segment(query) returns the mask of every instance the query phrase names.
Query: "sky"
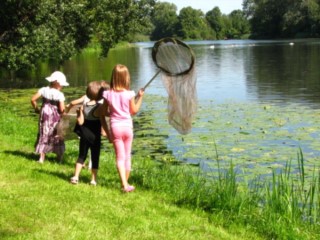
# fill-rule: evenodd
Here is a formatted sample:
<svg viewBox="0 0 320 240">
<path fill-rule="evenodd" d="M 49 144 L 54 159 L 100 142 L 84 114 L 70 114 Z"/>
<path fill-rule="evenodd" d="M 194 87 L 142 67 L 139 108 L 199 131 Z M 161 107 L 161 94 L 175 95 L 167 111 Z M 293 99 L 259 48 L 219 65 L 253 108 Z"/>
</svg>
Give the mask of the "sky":
<svg viewBox="0 0 320 240">
<path fill-rule="evenodd" d="M 174 3 L 177 7 L 179 12 L 182 8 L 190 6 L 195 9 L 200 9 L 205 13 L 211 10 L 215 7 L 219 7 L 220 11 L 224 14 L 229 14 L 234 10 L 238 10 L 238 9 L 242 10 L 242 4 L 243 0 L 161 0 L 158 2 L 167 2 Z"/>
</svg>

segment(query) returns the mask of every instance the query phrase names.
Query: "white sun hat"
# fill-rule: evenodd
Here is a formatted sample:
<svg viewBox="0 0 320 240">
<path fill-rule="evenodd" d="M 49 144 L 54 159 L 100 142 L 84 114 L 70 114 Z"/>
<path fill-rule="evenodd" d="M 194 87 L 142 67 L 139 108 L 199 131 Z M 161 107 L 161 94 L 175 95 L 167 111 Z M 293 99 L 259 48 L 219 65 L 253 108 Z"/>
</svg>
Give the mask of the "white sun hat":
<svg viewBox="0 0 320 240">
<path fill-rule="evenodd" d="M 56 81 L 62 86 L 69 86 L 69 84 L 66 80 L 66 76 L 61 72 L 60 71 L 56 71 L 54 72 L 48 77 L 46 77 L 46 80 L 50 81 L 48 82 L 52 82 Z"/>
</svg>

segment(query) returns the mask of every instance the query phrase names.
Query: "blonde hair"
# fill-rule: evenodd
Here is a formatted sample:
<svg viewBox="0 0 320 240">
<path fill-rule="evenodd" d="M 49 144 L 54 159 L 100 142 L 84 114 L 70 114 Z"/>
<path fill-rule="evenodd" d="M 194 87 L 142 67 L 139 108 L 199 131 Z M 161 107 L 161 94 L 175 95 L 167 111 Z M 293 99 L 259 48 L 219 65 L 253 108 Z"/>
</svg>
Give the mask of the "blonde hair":
<svg viewBox="0 0 320 240">
<path fill-rule="evenodd" d="M 113 69 L 112 73 L 111 84 L 110 84 L 112 89 L 115 90 L 120 90 L 124 89 L 129 90 L 130 88 L 130 74 L 128 69 L 125 65 L 117 64 Z"/>
</svg>

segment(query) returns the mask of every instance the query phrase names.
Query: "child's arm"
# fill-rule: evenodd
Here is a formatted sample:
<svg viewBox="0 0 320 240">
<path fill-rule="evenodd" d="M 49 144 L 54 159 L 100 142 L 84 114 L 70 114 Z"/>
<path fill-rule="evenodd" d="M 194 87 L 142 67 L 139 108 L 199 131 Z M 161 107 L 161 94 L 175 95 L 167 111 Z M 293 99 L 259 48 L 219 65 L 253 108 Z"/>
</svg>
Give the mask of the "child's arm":
<svg viewBox="0 0 320 240">
<path fill-rule="evenodd" d="M 83 106 L 82 106 L 78 109 L 77 110 L 77 122 L 79 125 L 83 125 L 84 121 Z"/>
<path fill-rule="evenodd" d="M 101 106 L 101 110 L 100 117 L 101 125 L 103 129 L 104 132 L 107 132 L 108 131 L 107 127 L 106 118 L 108 110 L 108 105 L 105 100 Z"/>
<path fill-rule="evenodd" d="M 42 95 L 38 92 L 32 96 L 31 100 L 31 104 L 34 109 L 36 113 L 39 113 L 40 111 L 39 107 L 37 105 L 37 101 L 41 96 Z"/>
<path fill-rule="evenodd" d="M 101 126 L 102 127 L 101 132 L 102 136 L 106 136 L 111 144 L 112 140 L 113 142 L 113 137 L 112 132 L 110 127 L 110 123 L 108 122 L 109 118 L 108 119 L 109 113 L 108 105 L 105 100 L 104 103 L 100 106 L 101 108 L 101 112 L 100 116 Z"/>
<path fill-rule="evenodd" d="M 68 113 L 72 108 L 73 107 L 79 104 L 82 104 L 84 102 L 86 95 L 83 95 L 83 96 L 70 102 L 66 107 L 65 112 Z"/>
<path fill-rule="evenodd" d="M 65 112 L 65 103 L 63 102 L 59 102 L 59 107 L 58 105 L 59 111 L 60 114 L 64 114 Z"/>
<path fill-rule="evenodd" d="M 141 106 L 144 93 L 144 90 L 142 89 L 140 89 L 136 99 L 134 96 L 130 101 L 130 113 L 131 115 L 135 115 L 139 110 Z"/>
<path fill-rule="evenodd" d="M 104 137 L 108 137 L 108 135 L 104 130 L 102 126 L 101 129 L 101 135 Z"/>
<path fill-rule="evenodd" d="M 96 110 L 95 110 L 93 114 L 95 117 L 99 117 L 101 120 L 101 117 L 103 113 L 103 104 L 99 104 L 99 105 Z M 102 123 L 101 126 L 101 135 L 105 137 L 107 137 L 107 134 L 102 126 Z"/>
</svg>

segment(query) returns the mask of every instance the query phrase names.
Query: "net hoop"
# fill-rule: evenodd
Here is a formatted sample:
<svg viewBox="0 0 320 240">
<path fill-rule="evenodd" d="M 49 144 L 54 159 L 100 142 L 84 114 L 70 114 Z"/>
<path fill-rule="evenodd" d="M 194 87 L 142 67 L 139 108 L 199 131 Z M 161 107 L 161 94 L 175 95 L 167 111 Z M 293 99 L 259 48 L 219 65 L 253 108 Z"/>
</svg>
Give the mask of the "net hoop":
<svg viewBox="0 0 320 240">
<path fill-rule="evenodd" d="M 192 70 L 195 62 L 195 59 L 194 54 L 192 50 L 188 45 L 181 41 L 177 39 L 169 37 L 158 40 L 156 43 L 155 43 L 152 49 L 152 58 L 157 67 L 163 71 L 166 74 L 170 76 L 178 76 L 186 74 Z M 185 70 L 181 72 L 177 73 L 173 73 L 164 68 L 157 63 L 157 55 L 160 47 L 164 44 L 169 44 L 167 43 L 171 43 L 175 45 L 179 45 L 182 46 L 187 49 L 189 54 L 188 54 L 190 58 L 190 66 Z M 178 57 L 180 56 L 176 56 L 174 57 Z"/>
</svg>

